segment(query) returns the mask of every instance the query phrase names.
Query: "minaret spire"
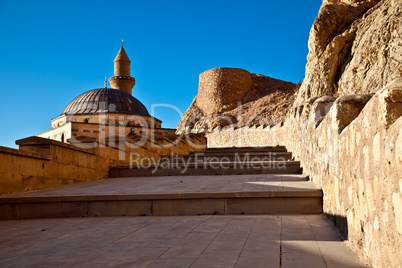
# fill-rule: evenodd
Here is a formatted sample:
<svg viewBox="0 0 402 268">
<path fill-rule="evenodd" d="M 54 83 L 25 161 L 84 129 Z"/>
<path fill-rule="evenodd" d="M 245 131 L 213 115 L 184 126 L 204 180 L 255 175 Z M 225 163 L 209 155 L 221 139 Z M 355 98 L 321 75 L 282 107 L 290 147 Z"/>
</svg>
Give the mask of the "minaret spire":
<svg viewBox="0 0 402 268">
<path fill-rule="evenodd" d="M 109 82 L 112 88 L 118 89 L 130 94 L 131 96 L 132 92 L 132 88 L 133 88 L 135 84 L 135 80 L 134 78 L 130 76 L 130 68 L 131 62 L 126 53 L 123 47 L 124 41 L 122 40 L 121 48 L 120 49 L 114 61 L 114 76 L 109 79 Z"/>
</svg>

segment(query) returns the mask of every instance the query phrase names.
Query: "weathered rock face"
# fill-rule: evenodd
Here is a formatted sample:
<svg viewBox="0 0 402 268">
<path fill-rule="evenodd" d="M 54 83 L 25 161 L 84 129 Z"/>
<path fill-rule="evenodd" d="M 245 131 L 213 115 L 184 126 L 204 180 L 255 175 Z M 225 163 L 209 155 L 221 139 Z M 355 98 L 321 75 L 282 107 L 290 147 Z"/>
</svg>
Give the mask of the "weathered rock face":
<svg viewBox="0 0 402 268">
<path fill-rule="evenodd" d="M 340 0 L 336 1 L 330 0 L 324 0 L 318 15 L 310 32 L 308 62 L 306 66 L 306 75 L 295 102 L 296 107 L 309 98 L 317 96 L 332 95 L 337 97 L 349 94 L 368 94 L 372 95 L 391 81 L 402 76 L 402 2 L 398 0 Z"/>
<path fill-rule="evenodd" d="M 295 97 L 295 92 L 298 88 L 298 85 L 271 78 L 260 74 L 251 74 L 246 70 L 234 68 L 216 68 L 207 71 L 200 74 L 200 78 L 198 95 L 194 98 L 193 102 L 180 121 L 177 130 L 177 134 L 181 134 L 190 132 L 195 133 L 203 133 L 223 128 L 229 125 L 233 126 L 272 125 L 280 122 L 282 118 L 291 107 Z"/>
</svg>

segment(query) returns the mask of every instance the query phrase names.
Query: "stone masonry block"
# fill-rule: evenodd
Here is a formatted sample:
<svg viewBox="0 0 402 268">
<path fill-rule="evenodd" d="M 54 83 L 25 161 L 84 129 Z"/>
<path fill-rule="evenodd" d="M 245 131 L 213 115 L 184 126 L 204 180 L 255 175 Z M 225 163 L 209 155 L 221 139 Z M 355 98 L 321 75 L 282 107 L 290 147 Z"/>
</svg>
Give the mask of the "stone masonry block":
<svg viewBox="0 0 402 268">
<path fill-rule="evenodd" d="M 341 133 L 343 129 L 349 125 L 360 113 L 366 104 L 371 98 L 371 96 L 362 94 L 354 94 L 350 95 L 343 96 L 337 99 L 334 104 L 335 108 L 333 116 L 338 126 L 338 132 Z"/>
<path fill-rule="evenodd" d="M 402 78 L 395 80 L 385 87 L 379 95 L 379 109 L 382 115 L 382 119 L 384 120 L 386 127 L 388 127 L 394 123 L 402 114 Z"/>
<path fill-rule="evenodd" d="M 319 97 L 315 97 L 311 98 L 307 100 L 303 103 L 303 107 L 302 116 L 304 117 L 308 117 L 310 113 L 312 107 L 314 103 L 318 98 L 319 100 Z"/>
<path fill-rule="evenodd" d="M 324 96 L 315 100 L 313 104 L 311 109 L 309 118 L 310 122 L 314 122 L 316 128 L 319 125 L 329 111 L 333 104 L 336 100 L 336 98 L 332 96 Z"/>
</svg>

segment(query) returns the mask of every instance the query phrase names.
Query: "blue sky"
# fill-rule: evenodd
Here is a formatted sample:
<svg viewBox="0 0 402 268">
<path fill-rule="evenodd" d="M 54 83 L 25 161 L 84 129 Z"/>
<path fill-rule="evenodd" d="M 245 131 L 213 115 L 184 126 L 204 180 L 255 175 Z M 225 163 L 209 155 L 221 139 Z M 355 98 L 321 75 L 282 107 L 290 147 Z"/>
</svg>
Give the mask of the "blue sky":
<svg viewBox="0 0 402 268">
<path fill-rule="evenodd" d="M 88 90 L 104 86 L 104 77 L 113 76 L 113 62 L 123 38 L 125 49 L 132 62 L 131 72 L 137 81 L 132 93 L 151 111 L 151 105 L 165 103 L 177 106 L 183 113 L 188 108 L 197 92 L 199 73 L 217 67 L 235 67 L 296 83 L 303 80 L 308 49 L 307 45 L 309 32 L 321 4 L 322 0 L 292 1 L 239 1 L 233 0 L 173 1 L 117 1 L 44 1 L 0 0 L 0 76 L 1 82 L 0 129 L 0 146 L 15 147 L 15 140 L 34 135 L 50 129 L 50 119 L 59 116 L 66 105 L 78 95 Z M 163 121 L 162 127 L 175 128 L 181 116 L 171 108 L 156 108 L 154 116 Z"/>
</svg>

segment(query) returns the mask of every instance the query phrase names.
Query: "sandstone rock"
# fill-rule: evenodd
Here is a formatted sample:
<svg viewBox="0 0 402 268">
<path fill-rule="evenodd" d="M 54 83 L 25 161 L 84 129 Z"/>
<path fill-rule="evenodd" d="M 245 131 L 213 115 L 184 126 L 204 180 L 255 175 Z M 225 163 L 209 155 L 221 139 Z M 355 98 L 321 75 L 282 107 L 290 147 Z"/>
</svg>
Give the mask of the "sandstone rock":
<svg viewBox="0 0 402 268">
<path fill-rule="evenodd" d="M 196 103 L 196 98 L 195 96 L 192 103 L 185 113 L 183 115 L 177 126 L 177 134 L 181 134 L 190 132 L 197 122 L 199 120 L 204 117 L 204 115 L 200 108 L 199 109 Z"/>
<path fill-rule="evenodd" d="M 237 118 L 236 127 L 248 126 L 273 126 L 284 120 L 285 115 L 291 108 L 295 97 L 295 93 L 298 89 L 299 85 L 287 82 L 259 74 L 251 74 L 253 85 L 252 89 L 243 97 L 242 105 L 224 113 L 224 115 L 230 115 Z"/>
<path fill-rule="evenodd" d="M 301 104 L 296 107 L 295 108 L 295 112 L 294 117 L 299 116 L 301 116 L 303 109 L 303 105 Z"/>
<path fill-rule="evenodd" d="M 368 94 L 372 95 L 394 79 L 402 76 L 402 2 L 398 0 L 370 0 L 366 1 L 356 0 L 347 0 L 331 1 L 323 1 L 318 15 L 310 32 L 308 62 L 306 66 L 306 75 L 295 102 L 295 107 L 311 97 L 327 95 L 340 96 L 350 94 Z"/>
</svg>

